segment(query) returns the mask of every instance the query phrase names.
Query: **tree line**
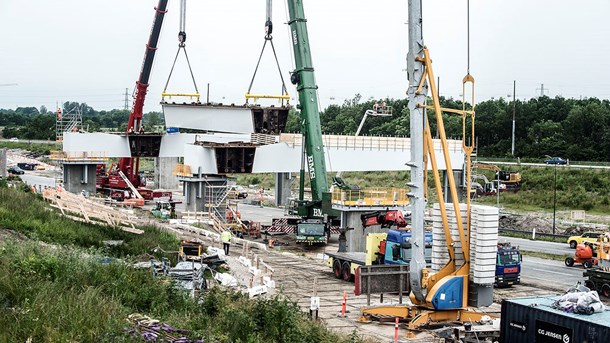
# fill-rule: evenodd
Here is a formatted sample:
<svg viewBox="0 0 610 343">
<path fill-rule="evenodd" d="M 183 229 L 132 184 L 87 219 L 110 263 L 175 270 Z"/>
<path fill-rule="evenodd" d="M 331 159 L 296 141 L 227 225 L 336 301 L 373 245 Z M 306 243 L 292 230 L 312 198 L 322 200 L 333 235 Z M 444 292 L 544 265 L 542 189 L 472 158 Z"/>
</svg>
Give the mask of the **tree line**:
<svg viewBox="0 0 610 343">
<path fill-rule="evenodd" d="M 3 138 L 11 138 L 47 140 L 56 140 L 55 131 L 57 115 L 57 111 L 49 111 L 44 105 L 39 108 L 33 107 L 19 107 L 15 109 L 0 109 L 0 124 Z M 120 110 L 116 109 L 108 111 L 98 111 L 89 106 L 85 103 L 71 102 L 66 102 L 63 104 L 64 114 L 69 112 L 74 113 L 78 110 L 82 115 L 83 125 L 83 129 L 88 132 L 125 132 L 130 112 L 130 110 Z M 159 126 L 163 126 L 163 115 L 159 112 L 147 112 L 143 118 L 143 124 L 147 131 L 154 131 L 159 130 Z"/>
<path fill-rule="evenodd" d="M 606 161 L 610 159 L 610 101 L 593 98 L 578 99 L 544 96 L 527 100 L 510 101 L 502 98 L 484 101 L 476 104 L 476 145 L 479 156 L 494 157 L 511 157 L 513 107 L 515 119 L 515 157 L 539 159 L 547 156 L 558 156 L 572 160 L 595 161 Z M 366 111 L 383 102 L 392 107 L 392 115 L 388 117 L 368 116 L 360 135 L 393 136 L 409 136 L 409 113 L 407 99 L 363 100 L 359 94 L 339 105 L 330 105 L 320 113 L 322 132 L 331 134 L 354 135 Z M 29 139 L 55 139 L 55 125 L 56 113 L 42 106 L 38 107 L 20 107 L 14 110 L 0 109 L 0 125 L 3 129 L 3 138 L 15 137 Z M 129 110 L 98 111 L 85 104 L 68 102 L 63 105 L 65 109 L 79 108 L 83 116 L 83 128 L 89 132 L 104 131 L 125 132 Z M 461 118 L 455 115 L 444 114 L 446 135 L 451 138 L 461 138 L 462 127 Z M 148 132 L 163 125 L 163 115 L 158 112 L 150 112 L 144 115 L 144 125 Z M 297 112 L 293 109 L 290 113 L 286 129 L 290 132 L 300 132 L 300 126 Z M 441 97 L 441 107 L 462 109 L 462 102 L 451 98 Z M 432 134 L 437 137 L 436 120 L 429 120 Z M 428 118 L 434 119 L 434 111 L 428 110 Z"/>
<path fill-rule="evenodd" d="M 484 101 L 476 104 L 475 139 L 478 155 L 484 157 L 511 157 L 513 107 L 515 119 L 515 148 L 514 157 L 537 159 L 542 159 L 548 156 L 558 156 L 572 160 L 591 161 L 610 161 L 610 101 L 593 98 L 578 99 L 543 96 L 526 100 L 519 100 L 515 102 L 501 98 Z M 383 102 L 392 107 L 392 117 L 368 116 L 361 131 L 360 135 L 389 136 L 410 136 L 408 101 L 404 99 L 367 100 L 363 101 L 359 94 L 352 99 L 347 100 L 341 105 L 329 105 L 320 115 L 323 133 L 333 134 L 354 135 L 366 111 Z M 445 131 L 448 138 L 462 138 L 462 122 L 460 117 L 452 114 L 443 114 Z M 461 100 L 440 97 L 441 106 L 445 108 L 462 109 Z M 288 131 L 299 132 L 299 121 L 294 111 L 288 121 Z M 427 110 L 432 135 L 438 138 L 436 121 L 433 110 Z M 473 139 L 467 136 L 469 142 Z"/>
</svg>

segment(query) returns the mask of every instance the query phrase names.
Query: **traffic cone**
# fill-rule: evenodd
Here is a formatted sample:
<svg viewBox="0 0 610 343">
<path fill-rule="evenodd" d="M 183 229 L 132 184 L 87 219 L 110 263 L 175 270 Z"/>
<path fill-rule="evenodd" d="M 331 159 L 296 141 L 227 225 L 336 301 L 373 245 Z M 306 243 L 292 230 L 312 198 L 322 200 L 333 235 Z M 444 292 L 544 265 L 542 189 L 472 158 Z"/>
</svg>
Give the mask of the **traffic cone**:
<svg viewBox="0 0 610 343">
<path fill-rule="evenodd" d="M 342 303 L 341 314 L 342 317 L 345 317 L 346 307 L 346 303 L 347 293 L 348 292 L 344 291 Z"/>
<path fill-rule="evenodd" d="M 397 316 L 395 319 L 395 325 L 394 342 L 397 343 L 398 341 L 398 331 L 399 319 Z"/>
</svg>

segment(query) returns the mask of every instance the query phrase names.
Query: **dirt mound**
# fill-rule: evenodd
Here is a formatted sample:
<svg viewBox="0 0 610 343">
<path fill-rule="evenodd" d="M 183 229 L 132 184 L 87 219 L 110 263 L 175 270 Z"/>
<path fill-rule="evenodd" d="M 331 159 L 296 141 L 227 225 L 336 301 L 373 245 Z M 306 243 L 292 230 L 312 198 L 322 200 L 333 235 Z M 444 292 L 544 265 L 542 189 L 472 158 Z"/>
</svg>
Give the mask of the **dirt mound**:
<svg viewBox="0 0 610 343">
<path fill-rule="evenodd" d="M 535 228 L 537 232 L 546 233 L 551 233 L 553 225 L 552 219 L 541 218 L 539 217 L 527 215 L 501 215 L 499 223 L 500 229 L 504 229 L 524 231 L 531 232 Z M 564 231 L 565 227 L 561 227 L 556 222 L 556 230 Z"/>
</svg>

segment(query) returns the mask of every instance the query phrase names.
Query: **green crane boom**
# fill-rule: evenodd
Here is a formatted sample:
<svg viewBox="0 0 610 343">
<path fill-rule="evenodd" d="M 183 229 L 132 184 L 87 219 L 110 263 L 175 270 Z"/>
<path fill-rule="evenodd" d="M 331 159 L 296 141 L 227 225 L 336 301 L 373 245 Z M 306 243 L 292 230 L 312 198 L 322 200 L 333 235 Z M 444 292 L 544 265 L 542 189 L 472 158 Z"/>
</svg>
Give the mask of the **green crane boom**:
<svg viewBox="0 0 610 343">
<path fill-rule="evenodd" d="M 313 202 L 320 203 L 323 199 L 323 194 L 328 192 L 329 188 L 326 173 L 325 159 L 318 106 L 317 86 L 316 86 L 306 24 L 302 0 L 288 0 L 288 5 L 290 18 L 289 22 L 293 47 L 296 68 L 291 74 L 291 82 L 297 86 L 300 114 L 307 166 L 309 173 Z M 302 196 L 304 178 L 301 174 L 301 195 L 299 200 L 303 200 Z"/>
</svg>

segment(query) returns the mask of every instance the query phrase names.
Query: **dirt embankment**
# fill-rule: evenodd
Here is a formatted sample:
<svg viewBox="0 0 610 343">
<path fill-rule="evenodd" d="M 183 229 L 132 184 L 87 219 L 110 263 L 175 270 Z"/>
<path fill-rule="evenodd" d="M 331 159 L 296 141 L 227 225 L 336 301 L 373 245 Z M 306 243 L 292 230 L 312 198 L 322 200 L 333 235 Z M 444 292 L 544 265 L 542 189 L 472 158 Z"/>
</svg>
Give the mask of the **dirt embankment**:
<svg viewBox="0 0 610 343">
<path fill-rule="evenodd" d="M 508 229 L 531 232 L 535 229 L 539 233 L 553 233 L 553 218 L 541 213 L 534 213 L 530 214 L 519 214 L 501 213 L 499 223 L 500 229 Z M 610 222 L 610 216 L 588 216 L 587 221 L 576 222 L 564 219 L 565 215 L 563 213 L 555 218 L 555 233 L 562 235 L 571 235 L 580 234 L 586 231 L 591 231 L 608 230 L 608 225 L 604 223 Z"/>
</svg>

